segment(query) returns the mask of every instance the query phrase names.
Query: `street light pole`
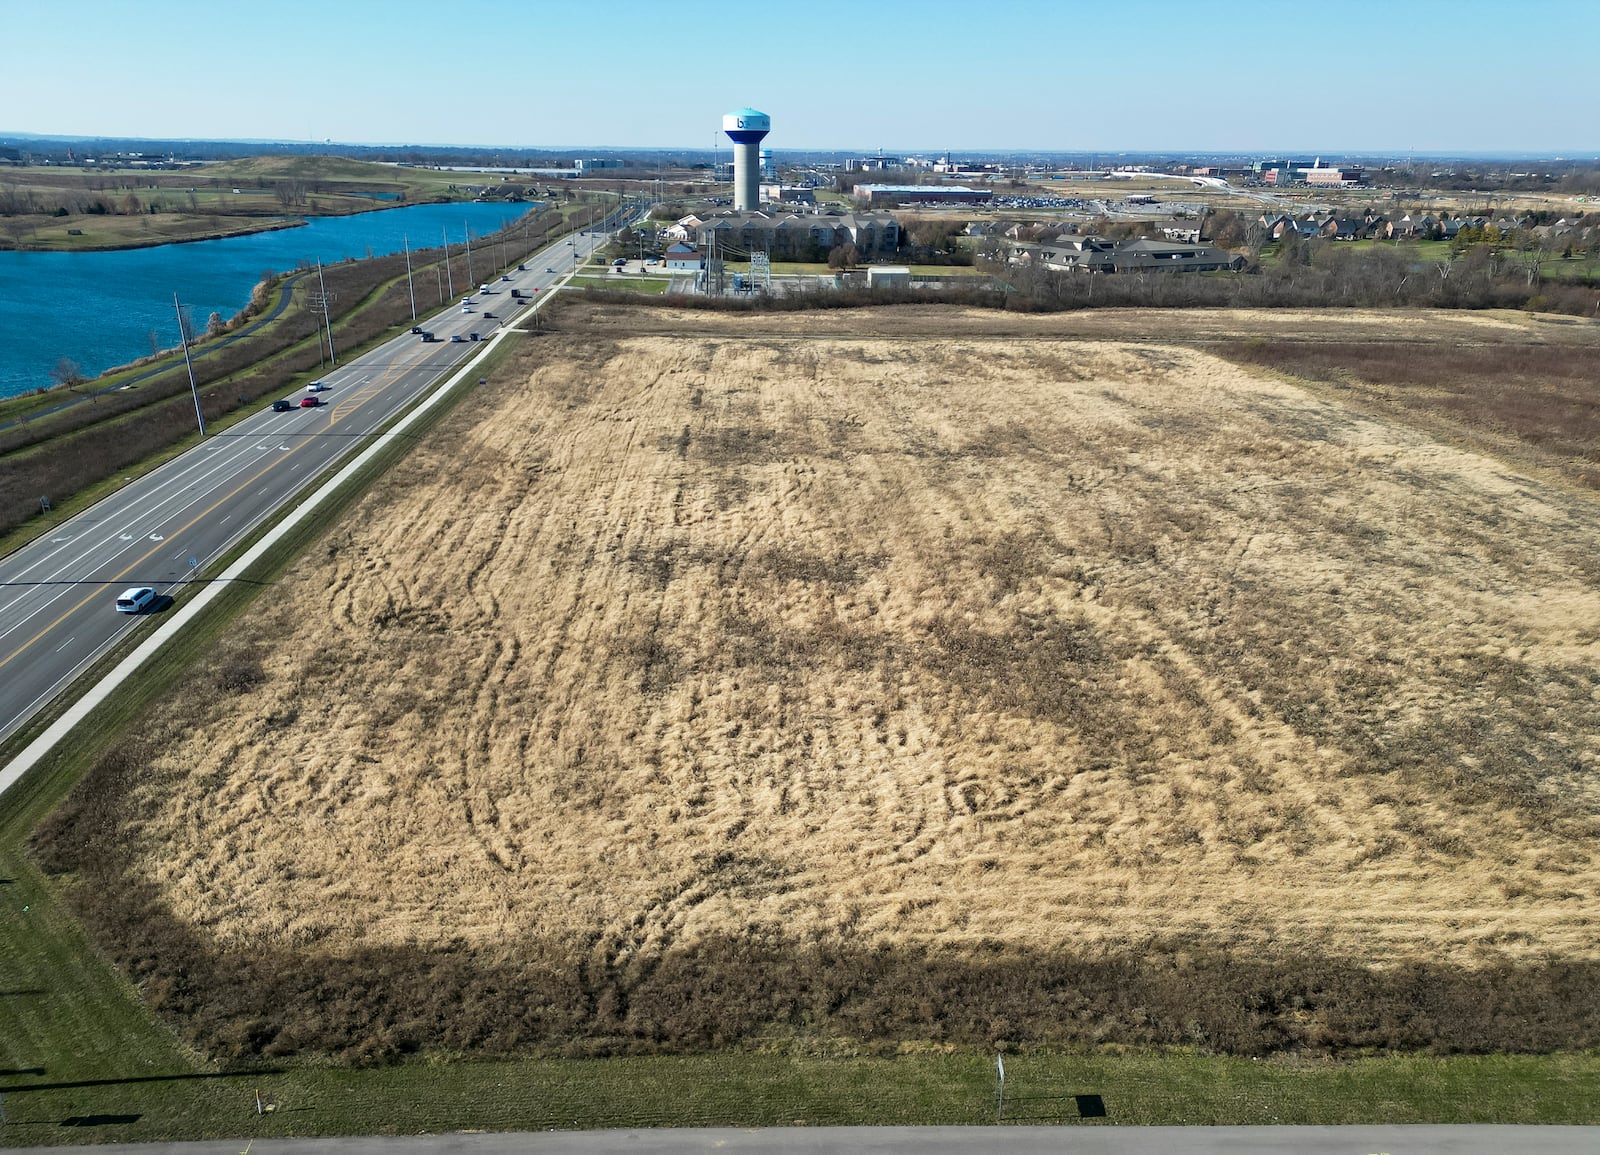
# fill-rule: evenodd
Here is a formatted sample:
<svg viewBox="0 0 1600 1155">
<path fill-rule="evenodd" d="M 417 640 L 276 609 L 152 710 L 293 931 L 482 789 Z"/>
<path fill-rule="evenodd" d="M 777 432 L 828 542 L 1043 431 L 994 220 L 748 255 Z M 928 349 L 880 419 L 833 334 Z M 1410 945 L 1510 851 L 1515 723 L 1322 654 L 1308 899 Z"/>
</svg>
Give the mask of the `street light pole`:
<svg viewBox="0 0 1600 1155">
<path fill-rule="evenodd" d="M 322 300 L 322 308 L 326 328 L 330 363 L 333 367 L 337 367 L 337 362 L 331 329 L 331 319 L 329 311 L 329 301 L 323 280 L 322 268 L 319 257 L 317 264 L 319 283 L 319 289 Z"/>
<path fill-rule="evenodd" d="M 417 317 L 416 303 L 409 250 L 408 236 L 402 236 L 405 247 L 408 287 L 413 323 Z"/>
<path fill-rule="evenodd" d="M 451 269 L 447 233 L 443 227 L 441 227 L 445 253 L 446 275 L 450 298 L 454 298 L 453 279 L 453 275 Z"/>
<path fill-rule="evenodd" d="M 470 230 L 464 220 L 464 231 L 466 255 L 468 266 L 468 284 L 467 291 L 470 296 L 472 289 L 472 285 L 476 283 L 472 265 L 472 259 L 470 245 Z"/>
<path fill-rule="evenodd" d="M 206 432 L 202 409 L 189 351 L 187 336 L 187 329 L 177 294 L 174 293 L 174 304 L 180 331 L 180 339 L 193 395 L 200 435 L 204 439 Z"/>
</svg>

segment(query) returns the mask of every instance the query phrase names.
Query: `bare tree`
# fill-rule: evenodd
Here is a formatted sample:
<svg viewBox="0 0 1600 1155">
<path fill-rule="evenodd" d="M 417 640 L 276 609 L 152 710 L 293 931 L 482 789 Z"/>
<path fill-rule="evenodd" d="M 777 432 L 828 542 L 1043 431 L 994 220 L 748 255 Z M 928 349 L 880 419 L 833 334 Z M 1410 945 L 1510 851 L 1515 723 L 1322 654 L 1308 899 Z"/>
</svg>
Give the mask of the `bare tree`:
<svg viewBox="0 0 1600 1155">
<path fill-rule="evenodd" d="M 62 356 L 50 372 L 50 377 L 56 384 L 76 393 L 86 392 L 81 387 L 89 381 L 83 374 L 77 362 L 69 357 Z M 91 400 L 94 395 L 90 392 Z"/>
</svg>

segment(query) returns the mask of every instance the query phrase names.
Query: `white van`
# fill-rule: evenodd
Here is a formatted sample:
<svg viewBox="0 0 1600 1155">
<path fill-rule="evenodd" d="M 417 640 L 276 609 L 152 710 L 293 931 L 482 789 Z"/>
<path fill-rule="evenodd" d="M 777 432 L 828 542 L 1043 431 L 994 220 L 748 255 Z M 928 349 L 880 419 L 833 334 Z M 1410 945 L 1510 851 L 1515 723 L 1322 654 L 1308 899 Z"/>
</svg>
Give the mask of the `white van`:
<svg viewBox="0 0 1600 1155">
<path fill-rule="evenodd" d="M 124 591 L 116 600 L 116 608 L 118 612 L 128 614 L 138 614 L 150 606 L 156 598 L 156 591 L 150 587 L 136 587 Z"/>
</svg>

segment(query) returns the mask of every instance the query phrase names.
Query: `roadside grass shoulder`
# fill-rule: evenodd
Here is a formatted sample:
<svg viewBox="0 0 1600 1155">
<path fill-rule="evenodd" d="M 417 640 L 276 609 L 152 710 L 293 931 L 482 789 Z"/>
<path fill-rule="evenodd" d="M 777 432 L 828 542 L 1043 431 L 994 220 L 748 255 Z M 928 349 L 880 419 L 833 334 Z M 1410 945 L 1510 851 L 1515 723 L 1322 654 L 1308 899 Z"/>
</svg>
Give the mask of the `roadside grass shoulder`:
<svg viewBox="0 0 1600 1155">
<path fill-rule="evenodd" d="M 210 1093 L 198 1084 L 221 1073 L 189 1052 L 145 1010 L 132 986 L 103 960 L 27 853 L 27 839 L 34 826 L 65 796 L 86 766 L 118 745 L 126 728 L 211 650 L 237 614 L 270 589 L 281 569 L 339 518 L 347 507 L 410 448 L 409 437 L 379 455 L 314 515 L 289 533 L 281 550 L 227 590 L 198 622 L 156 655 L 6 795 L 4 817 L 0 819 L 0 938 L 9 948 L 0 954 L 0 1093 L 6 1096 L 8 1124 L 26 1124 L 12 1105 L 19 1095 L 65 1114 L 146 1115 L 151 1101 L 180 1121 L 206 1115 Z M 0 748 L 7 760 L 49 721 L 41 718 Z M 101 659 L 91 676 L 110 669 L 145 633 L 137 630 L 118 650 Z M 424 430 L 471 391 L 462 385 L 420 425 Z M 8 1126 L 0 1130 L 0 1143 L 49 1141 Z M 264 524 L 215 565 L 219 571 L 270 528 Z M 180 1122 L 154 1137 L 191 1134 Z M 133 1100 L 146 1109 L 127 1108 Z"/>
<path fill-rule="evenodd" d="M 8 1142 L 66 1142 L 82 1136 L 62 1119 L 101 1116 L 95 1138 L 115 1142 L 210 1138 L 439 1133 L 454 1130 L 580 1130 L 601 1128 L 989 1124 L 1088 1126 L 1470 1123 L 1594 1124 L 1600 1062 L 1594 1056 L 1555 1056 L 1536 1059 L 1380 1057 L 1338 1064 L 1259 1063 L 1197 1055 L 1008 1055 L 1006 1101 L 997 1117 L 994 1056 L 964 1053 L 873 1058 L 727 1052 L 700 1056 L 490 1062 L 422 1061 L 384 1068 L 273 1067 L 227 1072 L 172 1072 L 115 1080 L 90 1088 L 59 1087 L 7 1093 Z"/>
</svg>

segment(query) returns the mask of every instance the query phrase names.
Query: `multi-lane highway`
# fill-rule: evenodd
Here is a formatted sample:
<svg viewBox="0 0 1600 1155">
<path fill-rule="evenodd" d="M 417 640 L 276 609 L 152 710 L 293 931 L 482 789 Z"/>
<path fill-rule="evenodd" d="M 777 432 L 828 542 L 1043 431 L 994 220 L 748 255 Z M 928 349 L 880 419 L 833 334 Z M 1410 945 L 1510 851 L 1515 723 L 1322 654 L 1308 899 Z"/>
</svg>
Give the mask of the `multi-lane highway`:
<svg viewBox="0 0 1600 1155">
<path fill-rule="evenodd" d="M 473 290 L 473 312 L 463 312 L 459 296 L 446 309 L 417 323 L 439 339 L 430 343 L 409 332 L 325 374 L 320 406 L 279 412 L 266 408 L 146 475 L 0 561 L 0 741 L 14 733 L 129 631 L 139 630 L 171 604 L 171 597 L 334 462 L 364 446 L 377 429 L 482 347 L 477 342 L 450 340 L 476 331 L 486 339 L 502 324 L 511 324 L 604 240 L 598 232 L 565 239 L 526 259 L 522 268 L 492 282 L 489 295 Z M 160 596 L 152 614 L 128 615 L 115 611 L 116 594 L 134 586 L 153 586 Z M 514 288 L 531 300 L 513 299 Z"/>
</svg>

